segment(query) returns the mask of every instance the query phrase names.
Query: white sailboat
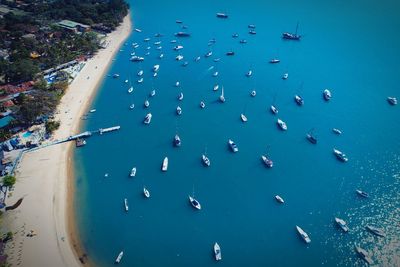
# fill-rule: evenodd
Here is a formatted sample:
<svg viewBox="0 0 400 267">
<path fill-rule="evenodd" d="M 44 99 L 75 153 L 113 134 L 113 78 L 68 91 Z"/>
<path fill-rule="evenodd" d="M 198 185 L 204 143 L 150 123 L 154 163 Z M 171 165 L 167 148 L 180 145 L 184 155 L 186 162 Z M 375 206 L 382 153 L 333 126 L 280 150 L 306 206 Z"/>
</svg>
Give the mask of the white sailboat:
<svg viewBox="0 0 400 267">
<path fill-rule="evenodd" d="M 161 168 L 163 172 L 166 172 L 168 168 L 168 157 L 165 157 L 162 164 L 162 168 Z"/>
<path fill-rule="evenodd" d="M 220 102 L 224 103 L 225 101 L 224 93 L 224 89 L 222 86 L 221 93 L 221 94 L 219 98 Z"/>
</svg>

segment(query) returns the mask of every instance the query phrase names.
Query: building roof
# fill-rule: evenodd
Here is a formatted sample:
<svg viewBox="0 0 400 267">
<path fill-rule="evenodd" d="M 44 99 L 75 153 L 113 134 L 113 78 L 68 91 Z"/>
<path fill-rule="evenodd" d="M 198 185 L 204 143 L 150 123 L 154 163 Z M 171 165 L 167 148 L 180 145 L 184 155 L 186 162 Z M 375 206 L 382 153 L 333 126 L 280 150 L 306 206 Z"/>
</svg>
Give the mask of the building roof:
<svg viewBox="0 0 400 267">
<path fill-rule="evenodd" d="M 84 28 L 90 28 L 90 26 L 76 22 L 68 20 L 63 20 L 57 23 L 57 24 L 62 27 L 70 29 L 76 29 L 78 26 Z"/>
</svg>

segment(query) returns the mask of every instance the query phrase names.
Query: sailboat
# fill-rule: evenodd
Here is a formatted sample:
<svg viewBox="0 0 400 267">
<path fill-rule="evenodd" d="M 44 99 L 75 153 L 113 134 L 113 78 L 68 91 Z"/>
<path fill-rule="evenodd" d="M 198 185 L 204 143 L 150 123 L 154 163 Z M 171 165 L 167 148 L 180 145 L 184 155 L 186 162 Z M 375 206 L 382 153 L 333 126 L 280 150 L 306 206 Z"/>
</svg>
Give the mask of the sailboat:
<svg viewBox="0 0 400 267">
<path fill-rule="evenodd" d="M 223 85 L 221 90 L 222 92 L 219 98 L 220 102 L 224 103 L 225 102 L 224 91 L 224 90 Z"/>
<path fill-rule="evenodd" d="M 291 33 L 287 32 L 282 33 L 282 38 L 286 40 L 293 40 L 300 41 L 301 37 L 302 36 L 297 34 L 298 30 L 299 23 L 297 23 L 296 28 L 296 29 L 295 33 Z"/>
</svg>

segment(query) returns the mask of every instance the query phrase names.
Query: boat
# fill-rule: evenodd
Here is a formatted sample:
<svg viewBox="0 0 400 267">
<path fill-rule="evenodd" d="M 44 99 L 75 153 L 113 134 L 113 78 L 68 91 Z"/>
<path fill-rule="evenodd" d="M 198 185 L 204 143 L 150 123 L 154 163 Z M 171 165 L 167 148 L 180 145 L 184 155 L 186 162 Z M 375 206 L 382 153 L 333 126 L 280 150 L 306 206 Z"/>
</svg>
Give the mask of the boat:
<svg viewBox="0 0 400 267">
<path fill-rule="evenodd" d="M 246 44 L 247 42 L 247 40 L 245 39 L 241 39 L 239 42 L 242 44 Z"/>
<path fill-rule="evenodd" d="M 215 71 L 212 76 L 215 77 L 217 77 L 219 73 L 218 71 Z"/>
<path fill-rule="evenodd" d="M 181 101 L 183 100 L 184 96 L 182 92 L 181 92 L 178 97 L 178 100 Z"/>
<path fill-rule="evenodd" d="M 250 95 L 253 97 L 257 96 L 256 95 L 256 91 L 254 90 L 252 91 L 251 91 Z"/>
<path fill-rule="evenodd" d="M 374 264 L 373 263 L 373 261 L 369 255 L 369 253 L 365 250 L 358 246 L 355 246 L 355 249 L 358 254 L 364 261 L 370 265 Z"/>
<path fill-rule="evenodd" d="M 205 104 L 202 100 L 200 103 L 200 107 L 203 108 L 205 108 Z"/>
<path fill-rule="evenodd" d="M 261 158 L 266 167 L 271 168 L 273 167 L 273 161 L 268 158 L 267 156 L 263 155 L 261 155 Z"/>
<path fill-rule="evenodd" d="M 274 64 L 278 63 L 281 61 L 278 59 L 274 59 L 276 58 L 272 59 L 269 61 L 269 63 Z"/>
<path fill-rule="evenodd" d="M 219 18 L 224 18 L 224 19 L 228 18 L 228 15 L 225 13 L 216 13 L 216 16 Z"/>
<path fill-rule="evenodd" d="M 159 56 L 160 60 L 161 59 L 165 56 L 164 55 L 162 52 Z"/>
<path fill-rule="evenodd" d="M 248 119 L 247 118 L 244 114 L 240 114 L 240 119 L 241 117 L 242 122 L 247 122 Z"/>
<path fill-rule="evenodd" d="M 157 41 L 153 43 L 155 44 L 153 45 L 156 45 L 157 46 L 161 44 L 161 41 Z"/>
<path fill-rule="evenodd" d="M 278 202 L 283 204 L 284 202 L 283 198 L 278 195 L 276 195 L 275 198 Z"/>
<path fill-rule="evenodd" d="M 155 72 L 153 73 L 153 77 L 155 77 L 159 74 L 156 72 Z"/>
<path fill-rule="evenodd" d="M 182 113 L 182 108 L 179 106 L 177 106 L 176 111 L 177 115 L 181 115 Z"/>
<path fill-rule="evenodd" d="M 125 198 L 124 201 L 124 207 L 126 212 L 128 212 L 129 208 L 127 198 Z"/>
<path fill-rule="evenodd" d="M 323 98 L 327 101 L 329 101 L 331 98 L 331 92 L 327 89 L 326 88 L 323 92 Z"/>
<path fill-rule="evenodd" d="M 250 29 L 254 29 L 257 27 L 253 24 L 249 24 L 248 27 Z"/>
<path fill-rule="evenodd" d="M 335 221 L 338 225 L 344 232 L 348 232 L 349 230 L 349 229 L 346 222 L 342 219 L 335 217 Z"/>
<path fill-rule="evenodd" d="M 228 145 L 229 145 L 231 149 L 234 153 L 238 152 L 238 148 L 236 144 L 230 139 L 228 141 Z"/>
<path fill-rule="evenodd" d="M 286 40 L 295 40 L 299 41 L 301 39 L 301 35 L 298 35 L 297 33 L 298 29 L 298 25 L 300 24 L 297 23 L 296 29 L 295 33 L 284 32 L 282 35 L 282 38 Z"/>
<path fill-rule="evenodd" d="M 365 228 L 370 232 L 374 234 L 375 235 L 382 237 L 385 237 L 386 236 L 383 230 L 375 227 L 373 226 L 367 225 Z"/>
<path fill-rule="evenodd" d="M 297 104 L 297 105 L 301 106 L 304 105 L 304 101 L 302 97 L 298 95 L 296 95 L 295 94 L 294 99 Z"/>
<path fill-rule="evenodd" d="M 128 79 L 127 80 L 126 78 L 125 83 L 128 83 Z"/>
<path fill-rule="evenodd" d="M 220 102 L 224 103 L 225 101 L 224 93 L 224 89 L 223 86 L 221 92 L 222 90 L 222 92 L 219 98 Z"/>
<path fill-rule="evenodd" d="M 185 67 L 190 63 L 187 61 L 186 61 L 182 63 L 182 66 Z"/>
<path fill-rule="evenodd" d="M 176 51 L 183 49 L 184 47 L 181 45 L 177 45 L 172 49 Z"/>
<path fill-rule="evenodd" d="M 129 107 L 129 109 L 133 109 L 134 108 L 134 104 L 131 104 Z"/>
<path fill-rule="evenodd" d="M 138 76 L 142 76 L 144 72 L 145 71 L 141 70 L 137 73 Z"/>
<path fill-rule="evenodd" d="M 132 87 L 134 86 L 132 86 L 128 88 L 128 93 L 132 93 L 134 88 Z"/>
<path fill-rule="evenodd" d="M 356 189 L 356 193 L 360 196 L 366 198 L 370 197 L 369 196 L 369 194 L 363 191 Z"/>
<path fill-rule="evenodd" d="M 141 33 L 143 31 L 141 29 L 137 28 L 135 28 L 135 31 Z"/>
<path fill-rule="evenodd" d="M 277 123 L 281 130 L 287 131 L 285 130 L 287 130 L 287 126 L 285 122 L 279 119 L 278 118 Z"/>
<path fill-rule="evenodd" d="M 144 61 L 144 58 L 139 56 L 133 55 L 135 56 L 133 56 L 129 59 L 134 62 L 137 62 Z"/>
<path fill-rule="evenodd" d="M 246 74 L 247 78 L 248 77 L 252 76 L 252 70 L 249 70 Z"/>
<path fill-rule="evenodd" d="M 149 198 L 150 196 L 150 192 L 148 191 L 149 190 L 144 187 L 143 189 L 143 193 L 146 198 Z"/>
<path fill-rule="evenodd" d="M 283 81 L 284 80 L 288 79 L 288 73 L 284 73 L 282 77 Z"/>
<path fill-rule="evenodd" d="M 184 57 L 181 55 L 177 55 L 175 59 L 178 61 L 181 61 Z"/>
<path fill-rule="evenodd" d="M 155 96 L 156 92 L 154 89 L 150 92 L 150 97 L 151 97 Z"/>
<path fill-rule="evenodd" d="M 200 60 L 201 58 L 202 57 L 198 56 L 194 59 L 195 62 L 196 60 L 196 62 Z"/>
<path fill-rule="evenodd" d="M 177 40 L 171 40 L 170 43 L 177 43 Z"/>
<path fill-rule="evenodd" d="M 214 248 L 213 246 L 214 250 L 215 260 L 217 261 L 222 260 L 221 250 L 219 244 L 217 242 L 214 244 Z"/>
<path fill-rule="evenodd" d="M 220 58 L 214 58 L 213 61 L 215 62 L 219 62 L 220 60 Z"/>
<path fill-rule="evenodd" d="M 236 53 L 233 51 L 229 51 L 225 53 L 227 54 L 225 55 L 230 56 L 232 56 Z"/>
<path fill-rule="evenodd" d="M 235 38 L 239 37 L 239 34 L 237 33 L 235 33 L 231 35 L 233 36 L 231 37 Z"/>
<path fill-rule="evenodd" d="M 219 89 L 219 85 L 218 84 L 214 85 L 213 90 L 213 91 L 217 91 Z"/>
<path fill-rule="evenodd" d="M 200 210 L 201 210 L 201 205 L 194 197 L 190 196 L 189 197 L 189 201 L 190 203 L 195 209 Z"/>
<path fill-rule="evenodd" d="M 296 225 L 296 229 L 302 238 L 307 244 L 311 242 L 311 240 L 308 235 L 303 229 Z"/>
<path fill-rule="evenodd" d="M 174 36 L 179 37 L 190 37 L 191 34 L 187 32 L 178 32 L 174 34 L 176 35 Z"/>
<path fill-rule="evenodd" d="M 157 72 L 159 69 L 160 65 L 157 64 L 153 66 L 153 72 Z"/>
<path fill-rule="evenodd" d="M 161 50 L 162 48 L 162 46 L 160 46 L 156 47 L 157 50 Z"/>
<path fill-rule="evenodd" d="M 149 113 L 145 116 L 144 123 L 145 124 L 150 124 L 152 118 L 152 114 L 150 113 Z"/>
<path fill-rule="evenodd" d="M 184 22 L 180 20 L 176 20 L 176 23 L 181 24 Z"/>
<path fill-rule="evenodd" d="M 256 31 L 254 30 L 249 30 L 249 34 L 254 35 L 256 35 Z"/>
<path fill-rule="evenodd" d="M 175 87 L 179 87 L 180 86 L 180 82 L 178 80 L 175 84 Z"/>
<path fill-rule="evenodd" d="M 81 147 L 86 145 L 86 140 L 79 138 L 77 138 L 76 141 L 76 147 Z"/>
<path fill-rule="evenodd" d="M 212 55 L 212 51 L 210 51 L 206 53 L 205 56 L 206 57 L 210 57 Z"/>
<path fill-rule="evenodd" d="M 142 41 L 147 42 L 148 42 L 152 39 L 149 38 L 146 38 Z"/>
<path fill-rule="evenodd" d="M 130 177 L 135 177 L 137 169 L 135 168 L 137 167 L 133 167 L 130 173 Z"/>
<path fill-rule="evenodd" d="M 209 158 L 205 155 L 203 153 L 202 157 L 202 161 L 204 165 L 209 166 L 210 166 L 210 162 Z"/>
<path fill-rule="evenodd" d="M 332 131 L 336 134 L 341 135 L 342 133 L 342 131 L 336 128 L 333 128 Z"/>
<path fill-rule="evenodd" d="M 310 132 L 306 134 L 306 136 L 307 140 L 311 142 L 313 144 L 317 144 L 317 139 L 313 134 L 311 130 Z"/>
<path fill-rule="evenodd" d="M 178 134 L 176 134 L 174 138 L 174 143 L 173 141 L 174 145 L 174 146 L 179 147 L 181 146 L 181 140 Z"/>
<path fill-rule="evenodd" d="M 137 83 L 142 83 L 144 79 L 142 78 L 141 78 L 137 80 Z"/>
<path fill-rule="evenodd" d="M 124 254 L 124 253 L 122 250 L 118 255 L 115 261 L 116 264 L 119 264 Z"/>
<path fill-rule="evenodd" d="M 278 114 L 278 109 L 273 105 L 272 106 L 271 104 L 270 109 L 273 114 Z"/>
<path fill-rule="evenodd" d="M 89 110 L 90 113 L 92 113 L 96 112 L 96 109 L 93 109 Z"/>
<path fill-rule="evenodd" d="M 387 100 L 389 103 L 389 104 L 393 105 L 397 105 L 397 99 L 394 97 L 388 97 Z"/>
<path fill-rule="evenodd" d="M 145 108 L 149 107 L 150 104 L 148 100 L 145 100 L 144 105 Z"/>
<path fill-rule="evenodd" d="M 118 74 L 113 74 L 113 78 L 117 78 L 121 76 Z"/>
<path fill-rule="evenodd" d="M 161 170 L 164 172 L 166 172 L 168 168 L 168 157 L 165 157 L 163 161 Z"/>
<path fill-rule="evenodd" d="M 338 158 L 337 159 L 343 162 L 347 162 L 348 160 L 347 156 L 342 152 L 334 148 L 333 151 L 334 155 Z"/>
</svg>

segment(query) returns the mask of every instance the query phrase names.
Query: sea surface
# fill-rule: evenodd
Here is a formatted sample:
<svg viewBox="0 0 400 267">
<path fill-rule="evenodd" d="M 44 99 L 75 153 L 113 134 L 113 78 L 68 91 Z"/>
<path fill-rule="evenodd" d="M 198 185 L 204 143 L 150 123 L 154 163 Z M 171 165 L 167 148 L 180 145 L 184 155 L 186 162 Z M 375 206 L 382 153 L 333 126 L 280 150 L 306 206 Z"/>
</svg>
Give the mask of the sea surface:
<svg viewBox="0 0 400 267">
<path fill-rule="evenodd" d="M 293 266 L 362 266 L 366 263 L 355 253 L 354 245 L 358 245 L 367 250 L 377 266 L 400 266 L 400 106 L 390 106 L 386 99 L 389 95 L 400 98 L 400 1 L 254 1 L 160 1 L 139 0 L 130 2 L 134 27 L 142 29 L 141 33 L 134 31 L 118 53 L 91 107 L 98 111 L 89 114 L 82 131 L 120 125 L 120 131 L 90 137 L 86 146 L 75 151 L 76 187 L 75 205 L 80 238 L 87 254 L 99 266 L 114 266 L 114 261 L 120 251 L 125 251 L 120 266 Z M 301 42 L 281 40 L 281 32 L 294 32 L 298 22 Z M 382 228 L 386 234 L 384 238 L 375 236 L 365 230 L 366 224 Z M 346 164 L 338 161 L 332 153 L 333 147 L 343 151 L 350 158 Z M 344 219 L 351 228 L 346 235 L 334 223 L 335 216 Z M 212 248 L 215 241 L 221 245 L 223 261 L 215 262 Z M 297 224 L 309 234 L 312 241 L 308 246 L 294 229 Z M 190 38 L 177 38 L 172 35 L 185 25 L 191 34 Z M 197 211 L 189 203 L 188 196 L 193 194 L 200 202 L 203 210 Z M 259 157 L 267 154 L 274 162 L 274 168 L 266 168 Z M 316 145 L 310 143 L 304 136 L 312 129 L 319 141 Z M 232 138 L 239 147 L 239 153 L 232 153 L 226 143 Z M 330 102 L 323 101 L 322 91 L 329 87 L 333 96 Z M 146 59 L 140 63 L 129 62 L 132 51 Z M 276 123 L 278 117 L 288 124 L 287 132 L 279 130 Z M 183 142 L 180 148 L 173 147 L 172 140 L 177 132 Z M 210 167 L 204 167 L 200 157 L 205 152 L 212 162 Z M 143 125 L 143 118 L 149 111 L 154 116 L 150 125 Z M 294 94 L 302 95 L 305 103 L 300 108 L 294 101 Z M 169 158 L 168 172 L 160 172 L 164 156 Z M 369 199 L 358 197 L 356 188 L 370 193 Z M 143 84 L 136 83 L 138 70 L 144 70 Z M 152 66 L 160 64 L 159 75 L 153 79 Z M 227 12 L 229 19 L 217 19 L 216 12 Z M 248 34 L 248 24 L 256 25 L 256 35 Z M 273 115 L 268 108 L 273 104 L 279 109 L 278 115 Z M 138 168 L 136 178 L 128 177 L 133 166 Z M 223 86 L 226 100 L 223 104 L 218 101 Z M 149 189 L 151 196 L 148 200 L 143 195 L 143 186 Z M 274 195 L 283 196 L 285 204 L 277 204 Z M 124 211 L 123 198 L 129 201 L 129 212 Z M 280 64 L 268 64 L 271 58 L 280 58 Z M 249 118 L 246 124 L 240 120 L 241 112 Z M 171 49 L 177 44 L 185 47 L 178 52 Z M 332 128 L 341 129 L 342 135 L 333 134 Z M 174 59 L 179 53 L 185 57 L 181 62 Z M 146 109 L 142 105 L 147 98 L 151 106 Z M 182 115 L 175 114 L 178 105 L 183 109 Z M 156 41 L 161 41 L 162 50 L 156 50 Z M 220 89 L 214 93 L 213 84 L 220 84 Z M 245 75 L 250 68 L 254 72 L 250 78 Z M 132 94 L 127 93 L 130 84 L 135 88 Z M 180 91 L 185 95 L 182 101 L 177 100 Z M 287 81 L 281 78 L 284 73 L 290 73 Z M 199 102 L 204 100 L 206 108 L 200 109 Z M 152 89 L 156 90 L 155 97 L 148 97 Z M 230 57 L 224 54 L 231 50 L 236 54 Z M 258 93 L 254 98 L 249 95 L 253 89 Z M 209 47 L 209 40 L 214 38 L 217 42 Z M 135 50 L 131 44 L 136 42 L 141 46 Z M 209 51 L 214 52 L 210 58 L 203 57 Z M 247 39 L 247 44 L 240 44 L 239 39 Z M 216 78 L 211 75 L 216 71 L 220 72 Z M 110 77 L 117 72 L 119 79 Z M 175 87 L 176 81 L 180 81 L 180 87 Z M 162 37 L 153 37 L 160 32 Z"/>
</svg>

